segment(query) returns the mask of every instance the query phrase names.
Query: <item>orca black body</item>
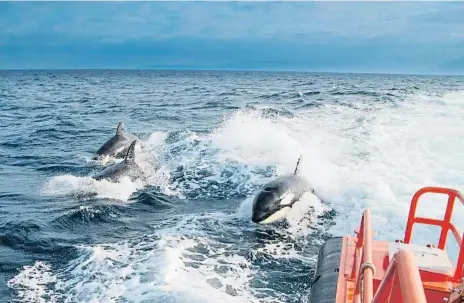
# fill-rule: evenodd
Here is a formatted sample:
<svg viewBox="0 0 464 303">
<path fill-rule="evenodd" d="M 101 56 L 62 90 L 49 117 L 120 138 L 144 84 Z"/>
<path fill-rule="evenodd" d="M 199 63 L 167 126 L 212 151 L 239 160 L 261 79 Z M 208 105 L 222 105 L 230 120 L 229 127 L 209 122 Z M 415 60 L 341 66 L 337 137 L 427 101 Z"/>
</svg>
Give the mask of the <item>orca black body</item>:
<svg viewBox="0 0 464 303">
<path fill-rule="evenodd" d="M 303 177 L 299 175 L 299 167 L 302 156 L 300 156 L 293 174 L 279 177 L 263 186 L 255 196 L 253 201 L 252 212 L 252 221 L 261 224 L 267 224 L 283 220 L 286 216 L 288 212 L 292 207 L 301 197 L 304 193 L 309 192 L 314 193 L 314 190 L 311 184 Z"/>
</svg>

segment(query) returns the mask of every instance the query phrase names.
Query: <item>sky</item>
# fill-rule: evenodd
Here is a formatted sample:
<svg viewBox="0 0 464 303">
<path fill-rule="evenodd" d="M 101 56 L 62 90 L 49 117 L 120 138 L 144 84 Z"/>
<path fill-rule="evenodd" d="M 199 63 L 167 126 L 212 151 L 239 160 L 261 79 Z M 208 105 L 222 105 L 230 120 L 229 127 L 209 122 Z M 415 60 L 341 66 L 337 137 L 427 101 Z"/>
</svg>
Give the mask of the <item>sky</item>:
<svg viewBox="0 0 464 303">
<path fill-rule="evenodd" d="M 129 2 L 0 2 L 0 69 L 182 69 L 284 70 L 305 71 L 464 74 L 464 2 L 350 2 L 265 2 Z"/>
</svg>

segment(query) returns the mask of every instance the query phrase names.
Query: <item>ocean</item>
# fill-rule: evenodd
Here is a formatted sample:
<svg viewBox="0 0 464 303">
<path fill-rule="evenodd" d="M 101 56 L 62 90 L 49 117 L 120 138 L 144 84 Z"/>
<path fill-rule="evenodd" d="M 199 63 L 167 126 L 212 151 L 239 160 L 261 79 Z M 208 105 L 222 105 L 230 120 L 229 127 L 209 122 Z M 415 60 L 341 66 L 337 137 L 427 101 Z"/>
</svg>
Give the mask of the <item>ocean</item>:
<svg viewBox="0 0 464 303">
<path fill-rule="evenodd" d="M 59 70 L 55 71 L 0 71 L 0 302 L 307 302 L 319 249 L 327 238 L 352 233 L 359 225 L 363 209 L 371 207 L 375 239 L 395 240 L 403 238 L 409 204 L 414 192 L 422 187 L 432 185 L 464 189 L 464 77 L 440 76 L 266 72 L 110 70 Z M 325 202 L 310 195 L 289 213 L 287 224 L 257 225 L 250 221 L 252 196 L 263 184 L 280 175 L 293 172 L 299 155 L 303 155 L 300 172 L 310 181 Z M 118 121 L 123 121 L 128 131 L 138 136 L 146 148 L 136 153 L 136 160 L 149 176 L 144 182 L 122 179 L 117 183 L 93 180 L 90 176 L 103 168 L 102 163 L 90 159 L 93 153 L 114 134 Z M 415 234 L 418 242 L 431 243 L 439 239 L 435 229 L 421 228 Z M 436 216 L 442 208 L 438 197 L 420 210 L 423 215 Z"/>
</svg>

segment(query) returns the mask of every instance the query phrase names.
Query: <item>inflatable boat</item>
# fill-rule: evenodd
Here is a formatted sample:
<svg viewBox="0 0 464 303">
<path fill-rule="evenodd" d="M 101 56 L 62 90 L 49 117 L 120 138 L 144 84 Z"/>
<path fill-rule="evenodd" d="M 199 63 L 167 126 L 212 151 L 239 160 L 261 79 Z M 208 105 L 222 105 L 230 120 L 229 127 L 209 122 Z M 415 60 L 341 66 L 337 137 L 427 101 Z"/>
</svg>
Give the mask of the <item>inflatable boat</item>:
<svg viewBox="0 0 464 303">
<path fill-rule="evenodd" d="M 453 303 L 464 302 L 463 266 L 464 262 L 464 250 L 463 235 L 451 222 L 455 201 L 459 201 L 464 205 L 463 195 L 456 190 L 442 187 L 425 187 L 416 192 L 411 201 L 404 239 L 392 241 L 373 240 L 373 231 L 371 225 L 370 209 L 364 209 L 359 229 L 355 230 L 355 235 L 332 238 L 325 242 L 319 252 L 317 268 L 311 287 L 309 303 L 403 303 L 439 303 L 444 302 Z M 426 194 L 434 194 L 448 197 L 443 219 L 436 219 L 416 216 L 416 211 L 420 198 Z M 425 224 L 439 227 L 441 231 L 439 235 L 437 244 L 418 245 L 412 243 L 412 235 L 413 227 L 418 224 Z M 457 242 L 458 252 L 456 261 L 452 263 L 446 250 L 449 231 Z M 461 223 L 464 218 L 460 218 Z"/>
</svg>

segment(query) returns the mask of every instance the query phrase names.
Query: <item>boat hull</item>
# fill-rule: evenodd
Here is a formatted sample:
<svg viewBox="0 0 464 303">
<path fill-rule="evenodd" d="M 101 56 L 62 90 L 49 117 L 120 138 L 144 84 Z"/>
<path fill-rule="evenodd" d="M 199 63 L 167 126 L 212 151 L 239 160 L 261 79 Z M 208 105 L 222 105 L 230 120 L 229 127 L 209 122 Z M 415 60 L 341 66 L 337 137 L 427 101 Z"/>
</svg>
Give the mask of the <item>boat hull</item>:
<svg viewBox="0 0 464 303">
<path fill-rule="evenodd" d="M 343 245 L 343 237 L 335 237 L 327 240 L 319 252 L 316 272 L 312 284 L 309 297 L 309 303 L 333 303 L 336 301 L 338 277 L 340 270 L 340 263 Z"/>
</svg>

